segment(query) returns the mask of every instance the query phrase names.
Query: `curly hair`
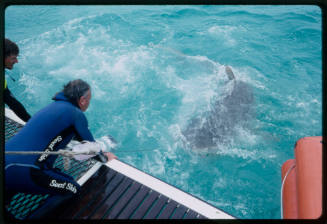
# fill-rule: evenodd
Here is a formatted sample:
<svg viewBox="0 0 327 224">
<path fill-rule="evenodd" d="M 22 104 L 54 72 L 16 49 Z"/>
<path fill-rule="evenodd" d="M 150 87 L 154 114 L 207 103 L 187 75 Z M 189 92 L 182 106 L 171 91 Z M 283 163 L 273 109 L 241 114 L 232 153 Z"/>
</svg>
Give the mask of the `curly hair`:
<svg viewBox="0 0 327 224">
<path fill-rule="evenodd" d="M 69 100 L 74 103 L 78 101 L 80 98 L 86 94 L 89 89 L 90 91 L 90 85 L 86 82 L 80 79 L 75 80 L 71 81 L 68 84 L 64 85 L 63 92 L 65 96 Z"/>
</svg>

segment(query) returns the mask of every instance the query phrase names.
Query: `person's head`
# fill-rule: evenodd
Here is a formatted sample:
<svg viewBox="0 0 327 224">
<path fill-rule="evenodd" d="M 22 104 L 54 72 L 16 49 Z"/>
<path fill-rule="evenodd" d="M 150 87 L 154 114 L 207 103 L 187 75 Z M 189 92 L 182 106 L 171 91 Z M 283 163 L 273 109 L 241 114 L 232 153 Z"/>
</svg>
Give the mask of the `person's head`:
<svg viewBox="0 0 327 224">
<path fill-rule="evenodd" d="M 80 79 L 75 80 L 69 82 L 69 83 L 64 86 L 63 92 L 66 98 L 71 102 L 79 107 L 83 112 L 86 111 L 89 105 L 91 98 L 91 89 L 89 84 L 84 81 Z"/>
<path fill-rule="evenodd" d="M 4 56 L 4 62 L 5 68 L 12 70 L 14 64 L 19 62 L 18 61 L 17 57 L 19 54 L 19 49 L 17 45 L 13 42 L 6 38 L 5 37 L 4 48 L 5 49 Z"/>
</svg>

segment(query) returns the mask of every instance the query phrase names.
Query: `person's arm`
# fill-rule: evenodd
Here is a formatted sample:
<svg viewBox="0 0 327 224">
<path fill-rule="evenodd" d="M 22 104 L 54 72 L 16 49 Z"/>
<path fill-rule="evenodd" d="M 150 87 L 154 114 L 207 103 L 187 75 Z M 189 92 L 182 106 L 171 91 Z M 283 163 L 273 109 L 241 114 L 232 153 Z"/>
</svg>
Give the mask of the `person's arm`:
<svg viewBox="0 0 327 224">
<path fill-rule="evenodd" d="M 20 118 L 24 121 L 27 122 L 31 117 L 27 112 L 23 105 L 13 96 L 8 88 L 5 88 L 4 93 L 4 103 L 8 105 L 11 110 Z"/>
<path fill-rule="evenodd" d="M 95 140 L 93 136 L 88 128 L 88 123 L 86 118 L 83 112 L 78 112 L 77 114 L 76 112 L 75 123 L 75 128 L 77 132 L 76 139 L 80 141 L 85 140 L 93 142 L 95 142 Z M 103 152 L 106 157 L 107 157 L 108 161 L 118 158 L 112 153 L 108 152 Z M 94 159 L 95 159 L 102 162 L 101 158 L 99 156 L 95 156 Z"/>
<path fill-rule="evenodd" d="M 76 134 L 75 139 L 79 141 L 83 141 L 84 140 L 88 141 L 95 142 L 95 140 L 93 136 L 88 127 L 88 122 L 85 116 L 82 111 L 78 111 L 75 113 L 74 122 L 74 126 L 77 133 Z"/>
</svg>

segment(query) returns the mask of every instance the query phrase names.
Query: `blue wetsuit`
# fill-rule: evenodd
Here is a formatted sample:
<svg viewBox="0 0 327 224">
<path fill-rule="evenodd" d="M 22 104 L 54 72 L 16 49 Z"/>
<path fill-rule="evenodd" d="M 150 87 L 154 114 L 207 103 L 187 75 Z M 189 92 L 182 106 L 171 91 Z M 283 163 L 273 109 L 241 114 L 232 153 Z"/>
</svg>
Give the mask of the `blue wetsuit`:
<svg viewBox="0 0 327 224">
<path fill-rule="evenodd" d="M 33 116 L 20 131 L 5 144 L 5 151 L 56 151 L 64 148 L 74 136 L 79 140 L 95 141 L 91 133 L 88 128 L 88 123 L 84 114 L 77 105 L 73 104 L 60 92 L 54 98 L 55 101 L 48 105 Z M 20 192 L 36 194 L 50 194 L 54 195 L 59 194 L 65 195 L 69 194 L 73 195 L 79 193 L 80 187 L 72 177 L 61 172 L 53 168 L 53 164 L 58 156 L 45 154 L 37 155 L 8 155 L 5 155 L 5 182 L 6 190 L 10 194 Z"/>
</svg>

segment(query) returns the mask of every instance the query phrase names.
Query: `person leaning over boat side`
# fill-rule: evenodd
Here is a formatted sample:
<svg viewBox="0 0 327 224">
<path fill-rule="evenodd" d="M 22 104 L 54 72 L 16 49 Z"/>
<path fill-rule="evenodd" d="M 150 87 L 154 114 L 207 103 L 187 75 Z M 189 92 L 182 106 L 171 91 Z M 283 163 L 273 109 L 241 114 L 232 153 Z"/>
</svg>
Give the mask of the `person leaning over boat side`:
<svg viewBox="0 0 327 224">
<path fill-rule="evenodd" d="M 87 140 L 85 141 L 96 142 L 88 128 L 88 122 L 83 112 L 87 110 L 91 99 L 91 90 L 89 84 L 82 80 L 78 79 L 69 82 L 62 90 L 53 97 L 53 102 L 35 114 L 17 134 L 7 141 L 5 148 L 6 151 L 56 151 L 64 148 L 74 136 L 77 141 Z M 21 192 L 33 194 L 47 194 L 68 196 L 78 194 L 80 187 L 76 181 L 70 176 L 63 173 L 52 167 L 58 155 L 40 154 L 42 155 L 13 155 L 5 154 L 5 182 L 6 196 L 9 195 L 6 201 L 17 192 Z M 110 161 L 116 157 L 113 153 L 104 153 Z"/>
<path fill-rule="evenodd" d="M 7 85 L 7 81 L 5 79 L 4 90 L 4 103 L 8 105 L 11 110 L 21 119 L 26 122 L 30 119 L 31 116 L 28 113 L 24 107 L 12 94 Z M 4 59 L 4 65 L 6 69 L 12 70 L 14 66 L 15 63 L 19 63 L 17 58 L 19 53 L 19 49 L 17 45 L 13 42 L 8 39 L 5 39 L 4 46 L 5 50 Z"/>
</svg>

